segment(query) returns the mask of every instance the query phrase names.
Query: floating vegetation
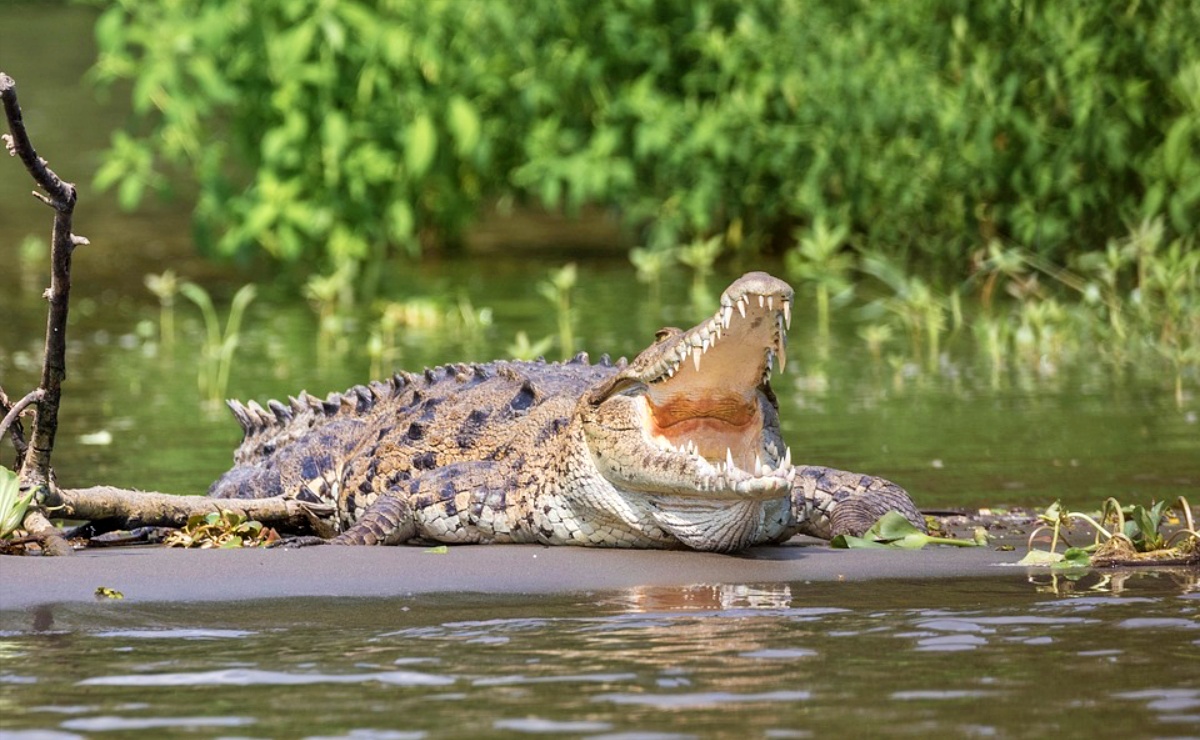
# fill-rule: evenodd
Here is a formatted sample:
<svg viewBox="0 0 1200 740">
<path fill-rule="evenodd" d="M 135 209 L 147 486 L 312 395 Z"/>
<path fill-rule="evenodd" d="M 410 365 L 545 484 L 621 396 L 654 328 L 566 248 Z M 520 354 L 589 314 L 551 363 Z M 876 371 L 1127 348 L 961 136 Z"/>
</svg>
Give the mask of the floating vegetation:
<svg viewBox="0 0 1200 740">
<path fill-rule="evenodd" d="M 1200 539 L 1189 502 L 1181 495 L 1172 505 L 1163 500 L 1148 507 L 1137 505 L 1124 506 L 1114 498 L 1107 499 L 1098 515 L 1069 510 L 1056 501 L 1037 517 L 1043 523 L 1030 533 L 1028 544 L 1029 551 L 1019 564 L 1060 568 L 1071 568 L 1092 566 L 1189 564 L 1200 562 Z M 1068 541 L 1069 530 L 1075 522 L 1085 524 L 1093 532 L 1093 541 L 1086 545 L 1074 545 Z M 1034 548 L 1035 540 L 1047 531 L 1051 533 L 1049 548 L 1044 550 Z M 1179 519 L 1173 519 L 1170 513 L 1179 510 Z M 1063 553 L 1058 550 L 1060 543 L 1066 545 Z M 1175 530 L 1168 535 L 1169 527 Z"/>
<path fill-rule="evenodd" d="M 191 516 L 184 527 L 168 535 L 164 544 L 173 547 L 179 547 L 209 549 L 218 548 L 258 547 L 268 545 L 280 538 L 274 529 L 265 527 L 262 523 L 228 510 L 203 514 L 196 514 Z"/>
<path fill-rule="evenodd" d="M 842 534 L 833 538 L 830 543 L 831 547 L 845 549 L 876 549 L 885 548 L 910 550 L 919 549 L 931 544 L 970 547 L 987 546 L 989 537 L 982 528 L 976 528 L 971 540 L 936 536 L 921 531 L 899 512 L 893 510 L 886 513 L 878 520 L 860 537 Z"/>
</svg>

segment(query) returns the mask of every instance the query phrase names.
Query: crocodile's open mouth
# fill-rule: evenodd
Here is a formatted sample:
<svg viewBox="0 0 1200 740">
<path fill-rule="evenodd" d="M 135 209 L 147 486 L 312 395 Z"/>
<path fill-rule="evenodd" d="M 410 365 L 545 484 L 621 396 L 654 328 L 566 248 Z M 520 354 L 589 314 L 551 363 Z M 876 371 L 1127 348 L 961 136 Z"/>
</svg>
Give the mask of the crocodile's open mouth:
<svg viewBox="0 0 1200 740">
<path fill-rule="evenodd" d="M 790 321 L 791 293 L 751 294 L 729 299 L 711 319 L 675 337 L 675 350 L 665 354 L 658 377 L 649 379 L 644 397 L 647 410 L 647 432 L 660 446 L 682 449 L 715 463 L 731 463 L 740 469 L 753 472 L 762 465 L 764 420 L 761 400 L 776 360 L 782 369 L 786 362 L 786 330 Z"/>
<path fill-rule="evenodd" d="M 793 472 L 790 454 L 779 435 L 776 403 L 768 381 L 775 365 L 785 366 L 786 331 L 790 322 L 793 291 L 786 283 L 765 273 L 749 273 L 724 291 L 716 314 L 688 330 L 667 329 L 621 373 L 612 377 L 586 397 L 584 428 L 595 463 L 605 478 L 623 490 L 691 499 L 698 495 L 705 502 L 778 499 L 790 490 Z"/>
<path fill-rule="evenodd" d="M 762 538 L 764 532 L 783 532 L 788 517 L 795 475 L 790 453 L 779 434 L 776 402 L 768 381 L 776 363 L 782 370 L 794 291 L 784 282 L 764 273 L 749 273 L 727 288 L 715 315 L 688 330 L 666 329 L 659 332 L 658 341 L 639 355 L 625 370 L 609 379 L 585 397 L 584 430 L 593 461 L 602 476 L 619 491 L 639 496 L 656 525 L 689 547 L 706 550 L 734 551 Z"/>
</svg>

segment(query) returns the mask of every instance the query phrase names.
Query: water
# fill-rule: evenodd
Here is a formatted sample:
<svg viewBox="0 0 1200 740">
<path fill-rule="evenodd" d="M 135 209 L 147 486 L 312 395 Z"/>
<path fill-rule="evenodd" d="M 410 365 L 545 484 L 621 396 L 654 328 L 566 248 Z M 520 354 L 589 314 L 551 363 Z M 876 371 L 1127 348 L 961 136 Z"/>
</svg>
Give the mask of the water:
<svg viewBox="0 0 1200 740">
<path fill-rule="evenodd" d="M 754 584 L 571 594 L 557 597 L 427 596 L 393 600 L 317 600 L 177 605 L 104 604 L 54 607 L 0 617 L 0 726 L 8 737 L 159 736 L 420 738 L 541 735 L 598 738 L 879 736 L 1066 736 L 1180 737 L 1200 734 L 1200 587 L 1195 574 L 1157 574 L 1068 582 L 1028 581 L 1022 576 L 926 582 Z"/>
<path fill-rule="evenodd" d="M 799 737 L 856 734 L 1051 735 L 1200 736 L 1200 608 L 1195 572 L 1031 582 L 1023 576 L 846 584 L 751 584 L 540 596 L 423 596 L 406 599 L 165 605 L 107 603 L 0 612 L 0 736 L 432 737 L 545 735 L 603 737 Z M 0 30 L 0 68 L 17 78 L 34 141 L 61 174 L 83 185 L 76 227 L 94 243 L 76 253 L 69 364 L 55 465 L 63 485 L 107 484 L 198 494 L 229 465 L 239 430 L 224 408 L 200 403 L 195 373 L 203 330 L 196 311 L 180 299 L 174 348 L 157 341 L 158 305 L 141 280 L 168 267 L 210 289 L 222 310 L 242 282 L 260 284 L 233 367 L 229 396 L 259 399 L 340 390 L 372 374 L 365 346 L 374 311 L 344 329 L 346 352 L 326 357 L 317 352 L 317 316 L 293 288 L 262 266 L 205 264 L 191 253 L 186 203 L 154 204 L 138 215 L 120 214 L 111 199 L 87 189 L 109 130 L 124 121 L 124 110 L 97 102 L 81 78 L 89 60 L 92 9 L 30 5 L 7 6 Z M 953 338 L 941 372 L 874 364 L 843 310 L 827 355 L 815 351 L 811 309 L 798 306 L 787 374 L 775 379 L 785 431 L 797 459 L 883 475 L 906 486 L 922 508 L 1047 504 L 1058 497 L 1072 507 L 1095 508 L 1107 495 L 1142 503 L 1183 494 L 1200 500 L 1200 431 L 1194 394 L 1177 409 L 1168 378 L 1138 373 L 1113 378 L 1101 367 L 1064 367 L 1048 377 L 1010 369 L 997 380 Z M 389 299 L 428 298 L 443 316 L 466 298 L 484 322 L 467 332 L 451 321 L 405 330 L 390 368 L 502 357 L 519 330 L 535 340 L 555 333 L 555 314 L 533 286 L 552 269 L 572 259 L 580 263 L 576 329 L 580 348 L 617 355 L 637 353 L 662 324 L 691 325 L 710 309 L 690 303 L 686 274 L 669 274 L 657 301 L 634 277 L 620 250 L 578 249 L 613 229 L 601 216 L 580 227 L 548 220 L 492 221 L 475 236 L 476 257 L 391 265 L 386 283 Z M 15 396 L 36 385 L 44 317 L 45 266 L 17 257 L 21 239 L 49 232 L 49 212 L 26 195 L 30 185 L 15 162 L 0 157 L 0 385 Z M 708 285 L 710 297 L 744 269 L 782 270 L 776 262 L 756 259 L 724 266 Z M 514 250 L 503 244 L 558 241 L 558 249 Z"/>
</svg>

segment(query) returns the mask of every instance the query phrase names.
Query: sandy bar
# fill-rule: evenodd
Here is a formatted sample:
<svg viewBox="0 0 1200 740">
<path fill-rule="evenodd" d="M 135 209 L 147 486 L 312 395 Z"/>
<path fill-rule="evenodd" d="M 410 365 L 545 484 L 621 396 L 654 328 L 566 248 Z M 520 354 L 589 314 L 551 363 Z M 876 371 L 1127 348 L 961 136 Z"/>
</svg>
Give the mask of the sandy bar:
<svg viewBox="0 0 1200 740">
<path fill-rule="evenodd" d="M 1000 552 L 990 548 L 929 548 L 918 551 L 868 550 L 835 550 L 821 544 L 755 548 L 736 555 L 678 551 L 639 551 L 527 545 L 450 546 L 444 554 L 417 547 L 313 547 L 298 549 L 183 550 L 158 547 L 122 548 L 83 551 L 72 558 L 0 557 L 0 610 L 26 609 L 37 605 L 93 601 L 98 586 L 119 590 L 128 602 L 201 602 L 300 597 L 387 597 L 440 593 L 541 594 L 628 589 L 633 587 L 739 583 L 758 584 L 898 578 L 949 578 L 986 575 L 1011 575 L 1024 569 L 996 566 L 1020 560 L 1022 552 Z"/>
</svg>

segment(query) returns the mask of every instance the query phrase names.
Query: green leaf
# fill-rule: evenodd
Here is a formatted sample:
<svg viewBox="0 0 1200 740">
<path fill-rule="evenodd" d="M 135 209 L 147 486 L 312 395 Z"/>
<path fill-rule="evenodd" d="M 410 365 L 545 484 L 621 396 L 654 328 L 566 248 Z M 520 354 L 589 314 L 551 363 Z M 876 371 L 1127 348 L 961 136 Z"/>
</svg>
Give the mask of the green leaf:
<svg viewBox="0 0 1200 740">
<path fill-rule="evenodd" d="M 34 495 L 33 489 L 24 497 L 19 496 L 19 477 L 16 473 L 5 468 L 0 468 L 0 537 L 4 537 L 12 531 L 20 526 L 24 519 L 28 506 Z"/>
<path fill-rule="evenodd" d="M 886 541 L 902 539 L 914 535 L 926 536 L 922 532 L 898 511 L 892 510 L 884 514 L 864 535 L 869 538 Z"/>
<path fill-rule="evenodd" d="M 479 115 L 469 101 L 460 96 L 455 96 L 450 99 L 448 107 L 448 125 L 454 137 L 456 148 L 456 152 L 460 157 L 464 157 L 472 152 L 476 147 L 480 138 L 481 125 Z"/>
<path fill-rule="evenodd" d="M 424 175 L 428 170 L 435 157 L 437 148 L 437 133 L 432 119 L 426 113 L 420 113 L 408 128 L 405 135 L 405 160 L 410 176 L 415 179 Z"/>
<path fill-rule="evenodd" d="M 1090 566 L 1090 554 L 1085 550 L 1081 548 L 1071 547 L 1064 552 L 1061 560 L 1050 565 L 1054 568 L 1073 568 L 1086 567 Z"/>
<path fill-rule="evenodd" d="M 448 554 L 448 546 L 444 545 L 440 545 L 425 550 L 422 552 L 429 554 Z"/>
<path fill-rule="evenodd" d="M 1019 565 L 1044 567 L 1060 562 L 1065 558 L 1062 553 L 1034 549 L 1029 551 L 1017 564 Z"/>
</svg>

